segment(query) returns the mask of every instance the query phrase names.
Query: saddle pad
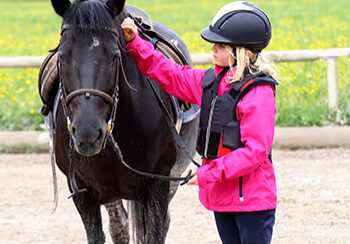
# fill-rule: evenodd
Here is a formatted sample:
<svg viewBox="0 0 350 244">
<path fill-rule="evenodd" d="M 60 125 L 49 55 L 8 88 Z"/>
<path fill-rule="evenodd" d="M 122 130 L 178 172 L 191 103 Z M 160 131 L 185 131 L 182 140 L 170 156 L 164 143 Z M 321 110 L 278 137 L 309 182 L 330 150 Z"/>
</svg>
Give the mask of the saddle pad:
<svg viewBox="0 0 350 244">
<path fill-rule="evenodd" d="M 180 113 L 178 118 L 183 120 L 183 123 L 187 123 L 193 120 L 199 116 L 201 111 L 199 106 L 197 104 L 193 104 L 190 109 Z"/>
<path fill-rule="evenodd" d="M 53 120 L 53 124 L 52 122 L 53 127 L 52 129 L 54 134 L 56 130 L 57 118 L 58 112 L 58 108 L 60 100 L 60 97 L 61 93 L 59 89 L 56 94 L 53 106 L 52 116 Z M 48 130 L 50 130 L 50 114 L 46 115 L 45 116 L 45 125 Z"/>
<path fill-rule="evenodd" d="M 200 115 L 200 109 L 198 105 L 196 104 L 191 104 L 191 106 L 190 107 L 186 106 L 181 106 L 180 103 L 182 101 L 171 95 L 169 95 L 174 113 L 174 123 L 176 123 L 178 119 L 181 119 L 183 124 L 186 123 L 190 122 L 196 118 Z M 181 109 L 180 107 L 184 108 L 186 109 Z"/>
</svg>

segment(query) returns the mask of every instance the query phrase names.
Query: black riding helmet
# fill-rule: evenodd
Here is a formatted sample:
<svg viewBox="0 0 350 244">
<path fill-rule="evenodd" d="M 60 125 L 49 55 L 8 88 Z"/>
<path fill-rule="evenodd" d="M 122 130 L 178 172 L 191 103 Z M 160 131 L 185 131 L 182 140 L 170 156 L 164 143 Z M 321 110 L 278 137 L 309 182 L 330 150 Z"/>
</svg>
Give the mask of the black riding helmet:
<svg viewBox="0 0 350 244">
<path fill-rule="evenodd" d="M 271 24 L 266 14 L 260 9 L 254 5 L 243 1 L 239 1 L 237 2 L 231 2 L 220 9 L 214 18 L 211 25 L 203 30 L 201 33 L 202 38 L 211 43 L 227 44 L 231 46 L 242 46 L 256 52 L 259 52 L 267 46 L 271 38 Z"/>
</svg>

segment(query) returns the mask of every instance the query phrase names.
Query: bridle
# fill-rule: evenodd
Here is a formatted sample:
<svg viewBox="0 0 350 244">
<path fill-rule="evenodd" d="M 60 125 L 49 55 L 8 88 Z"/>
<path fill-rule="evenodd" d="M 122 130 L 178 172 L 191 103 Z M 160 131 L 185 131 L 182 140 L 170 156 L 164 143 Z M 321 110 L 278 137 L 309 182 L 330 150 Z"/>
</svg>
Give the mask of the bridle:
<svg viewBox="0 0 350 244">
<path fill-rule="evenodd" d="M 116 55 L 116 71 L 115 76 L 114 87 L 112 95 L 110 95 L 100 90 L 88 88 L 83 88 L 73 91 L 68 94 L 65 87 L 65 82 L 61 66 L 61 61 L 58 59 L 59 85 L 59 89 L 61 93 L 61 97 L 60 98 L 65 116 L 67 120 L 67 127 L 70 134 L 72 137 L 72 127 L 71 123 L 72 119 L 71 114 L 68 108 L 69 104 L 75 97 L 85 95 L 87 99 L 92 95 L 97 96 L 108 102 L 112 109 L 107 125 L 106 133 L 104 139 L 103 148 L 105 148 L 108 136 L 112 134 L 113 131 L 119 97 L 119 82 L 120 70 L 122 73 L 124 81 L 130 89 L 135 91 L 135 89 L 131 87 L 127 79 L 124 67 L 122 58 L 121 51 L 128 53 L 122 46 L 120 40 L 120 36 L 118 32 L 115 28 L 105 27 L 104 29 L 109 32 L 115 35 L 117 40 L 118 48 Z M 79 28 L 84 29 L 91 28 L 88 26 L 86 27 L 63 24 L 61 30 L 61 36 L 66 31 L 75 28 Z"/>
</svg>

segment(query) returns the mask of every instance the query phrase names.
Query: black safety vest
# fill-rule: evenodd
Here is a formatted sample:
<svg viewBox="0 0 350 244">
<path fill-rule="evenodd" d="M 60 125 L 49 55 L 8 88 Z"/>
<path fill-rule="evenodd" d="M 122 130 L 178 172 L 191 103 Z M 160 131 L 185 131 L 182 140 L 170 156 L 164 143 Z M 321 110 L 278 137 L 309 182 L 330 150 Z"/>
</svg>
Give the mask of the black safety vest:
<svg viewBox="0 0 350 244">
<path fill-rule="evenodd" d="M 229 83 L 232 88 L 224 94 L 220 96 L 217 95 L 217 88 L 219 80 L 215 77 L 214 68 L 207 70 L 204 75 L 202 86 L 203 90 L 201 108 L 199 131 L 197 146 L 198 153 L 208 159 L 214 159 L 222 156 L 233 150 L 244 146 L 241 141 L 240 130 L 240 122 L 236 117 L 236 107 L 239 101 L 255 86 L 264 84 L 268 84 L 273 86 L 278 85 L 278 82 L 265 72 L 261 72 L 255 75 L 246 72 L 242 81 Z"/>
</svg>

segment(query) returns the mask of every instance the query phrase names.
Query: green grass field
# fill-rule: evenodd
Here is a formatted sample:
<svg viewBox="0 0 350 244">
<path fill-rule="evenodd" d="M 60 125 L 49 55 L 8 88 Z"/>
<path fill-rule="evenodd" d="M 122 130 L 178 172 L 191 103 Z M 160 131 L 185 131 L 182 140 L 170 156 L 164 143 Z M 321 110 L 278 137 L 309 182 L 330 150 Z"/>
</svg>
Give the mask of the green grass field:
<svg viewBox="0 0 350 244">
<path fill-rule="evenodd" d="M 330 124 L 350 125 L 350 65 L 350 59 L 346 57 L 338 59 L 339 103 L 332 111 L 328 111 L 327 92 L 326 61 L 322 60 L 310 62 L 277 63 L 276 67 L 280 83 L 276 97 L 278 113 L 276 117 L 278 126 L 320 126 Z M 331 48 L 350 47 L 350 16 L 348 12 L 350 8 L 349 0 L 339 0 L 335 2 L 328 0 L 298 0 L 294 1 L 282 0 L 265 1 L 261 0 L 250 1 L 267 11 L 272 23 L 273 35 L 270 45 L 266 50 L 326 49 Z M 0 56 L 43 56 L 58 44 L 61 19 L 54 13 L 49 0 L 35 1 L 3 0 L 0 3 L 0 22 L 2 26 L 0 30 Z M 213 17 L 219 8 L 230 1 L 226 0 L 217 1 L 201 0 L 186 1 L 182 0 L 131 0 L 126 3 L 137 6 L 147 12 L 153 19 L 170 27 L 174 30 L 184 39 L 191 53 L 210 53 L 210 45 L 201 39 L 200 31 L 211 23 Z M 17 130 L 40 129 L 43 119 L 39 112 L 41 105 L 37 90 L 37 82 L 38 68 L 32 69 L 0 69 L 0 130 Z"/>
</svg>

